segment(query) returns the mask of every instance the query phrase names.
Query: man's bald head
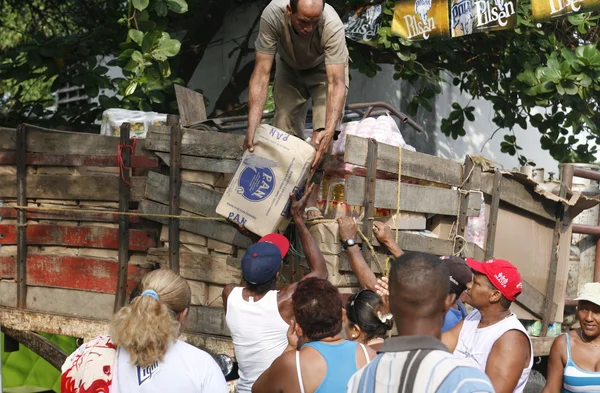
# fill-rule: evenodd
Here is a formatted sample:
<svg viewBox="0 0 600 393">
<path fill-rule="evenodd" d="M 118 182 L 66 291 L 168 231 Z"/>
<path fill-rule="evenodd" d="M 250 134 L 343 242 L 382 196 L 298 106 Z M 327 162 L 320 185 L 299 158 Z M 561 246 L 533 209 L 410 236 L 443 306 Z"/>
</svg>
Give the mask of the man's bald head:
<svg viewBox="0 0 600 393">
<path fill-rule="evenodd" d="M 452 302 L 449 298 L 450 285 L 448 268 L 444 262 L 438 257 L 430 254 L 413 252 L 404 254 L 392 264 L 389 274 L 389 300 L 391 311 L 396 321 L 409 321 L 413 319 L 434 319 L 440 323 L 440 328 L 445 313 Z"/>
<path fill-rule="evenodd" d="M 316 16 L 320 17 L 324 8 L 325 4 L 325 0 L 290 0 L 290 5 L 292 14 L 298 13 L 299 11 L 307 16 Z"/>
</svg>

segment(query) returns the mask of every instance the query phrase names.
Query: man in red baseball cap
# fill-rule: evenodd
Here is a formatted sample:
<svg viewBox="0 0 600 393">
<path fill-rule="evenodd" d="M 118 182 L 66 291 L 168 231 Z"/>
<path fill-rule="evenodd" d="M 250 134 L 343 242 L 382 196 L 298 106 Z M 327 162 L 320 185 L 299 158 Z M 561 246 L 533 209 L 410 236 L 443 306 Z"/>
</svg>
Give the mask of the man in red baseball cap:
<svg viewBox="0 0 600 393">
<path fill-rule="evenodd" d="M 292 320 L 294 316 L 292 297 L 298 283 L 290 283 L 276 290 L 277 283 L 282 262 L 288 251 L 290 245 L 288 239 L 280 234 L 268 234 L 248 248 L 241 261 L 242 284 L 228 284 L 223 291 L 223 300 L 226 316 L 226 322 L 231 334 L 239 370 L 238 393 L 250 393 L 255 380 L 288 348 L 287 330 L 293 331 Z M 291 211 L 305 255 L 312 271 L 301 280 L 311 277 L 327 279 L 328 275 L 325 259 L 317 244 L 309 232 L 303 220 L 303 213 L 311 193 L 315 188 L 313 183 L 299 201 L 291 194 Z"/>
<path fill-rule="evenodd" d="M 451 330 L 443 334 L 442 341 L 456 356 L 468 359 L 488 375 L 497 393 L 522 393 L 533 365 L 533 354 L 531 342 L 524 327 L 510 309 L 512 303 L 522 291 L 522 280 L 517 268 L 508 261 L 495 259 L 483 262 L 467 258 L 466 262 L 473 272 L 473 281 L 467 285 L 466 302 L 475 308 L 464 320 Z"/>
</svg>

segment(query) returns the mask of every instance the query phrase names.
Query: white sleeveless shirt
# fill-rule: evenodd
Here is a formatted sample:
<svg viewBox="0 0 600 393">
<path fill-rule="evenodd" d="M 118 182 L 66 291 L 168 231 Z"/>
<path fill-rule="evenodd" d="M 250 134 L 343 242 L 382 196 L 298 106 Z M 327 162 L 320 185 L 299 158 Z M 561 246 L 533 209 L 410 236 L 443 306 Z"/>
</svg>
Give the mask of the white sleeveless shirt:
<svg viewBox="0 0 600 393">
<path fill-rule="evenodd" d="M 517 317 L 513 314 L 493 325 L 483 328 L 477 328 L 481 318 L 481 313 L 477 310 L 473 310 L 465 319 L 459 335 L 457 346 L 453 355 L 463 358 L 469 359 L 474 366 L 485 372 L 488 357 L 495 342 L 505 333 L 510 330 L 517 330 L 522 332 L 528 337 L 530 348 L 530 359 L 528 367 L 523 370 L 516 387 L 513 393 L 522 393 L 530 374 L 533 363 L 533 351 L 530 338 L 527 332 Z"/>
<path fill-rule="evenodd" d="M 278 291 L 273 290 L 268 292 L 258 302 L 243 300 L 243 287 L 235 287 L 229 295 L 227 302 L 226 322 L 230 331 L 239 368 L 238 393 L 250 393 L 254 383 L 258 378 L 286 348 L 288 344 L 287 333 L 289 326 L 282 318 L 279 312 L 277 298 Z"/>
</svg>

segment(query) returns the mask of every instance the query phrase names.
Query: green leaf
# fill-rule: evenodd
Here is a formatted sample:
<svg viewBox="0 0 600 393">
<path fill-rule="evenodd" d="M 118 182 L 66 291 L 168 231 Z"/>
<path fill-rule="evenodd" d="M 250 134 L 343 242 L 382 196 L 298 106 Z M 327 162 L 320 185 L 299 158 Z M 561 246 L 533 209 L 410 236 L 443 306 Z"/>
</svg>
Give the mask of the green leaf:
<svg viewBox="0 0 600 393">
<path fill-rule="evenodd" d="M 468 120 L 472 122 L 475 121 L 475 117 L 473 113 L 470 111 L 465 111 L 464 114 L 467 119 Z"/>
<path fill-rule="evenodd" d="M 451 105 L 453 109 L 458 110 L 462 110 L 462 107 L 457 102 L 453 102 L 452 105 Z"/>
<path fill-rule="evenodd" d="M 171 39 L 169 33 L 163 32 L 160 40 L 159 40 L 157 48 L 153 52 L 153 56 L 158 60 L 164 60 L 168 57 L 175 56 L 180 51 L 181 45 L 179 41 L 175 39 Z M 161 57 L 166 57 L 164 58 L 159 58 L 155 56 L 157 55 Z"/>
<path fill-rule="evenodd" d="M 132 60 L 138 63 L 144 63 L 143 55 L 138 51 L 134 51 L 131 56 Z"/>
<path fill-rule="evenodd" d="M 145 34 L 144 35 L 142 43 L 142 51 L 145 53 L 151 52 L 158 43 L 162 36 L 161 32 L 156 30 L 151 31 Z"/>
<path fill-rule="evenodd" d="M 128 31 L 128 35 L 131 40 L 141 46 L 144 35 L 140 30 L 135 29 L 131 29 Z"/>
<path fill-rule="evenodd" d="M 178 14 L 182 14 L 188 11 L 188 5 L 186 1 L 187 0 L 167 0 L 167 5 L 169 9 L 170 10 Z"/>
<path fill-rule="evenodd" d="M 168 61 L 159 61 L 158 64 L 161 75 L 165 78 L 168 78 L 171 74 L 170 63 L 169 65 Z"/>
<path fill-rule="evenodd" d="M 129 85 L 125 91 L 125 96 L 128 96 L 133 94 L 136 90 L 138 84 L 137 82 L 133 82 L 129 84 Z"/>
<path fill-rule="evenodd" d="M 160 91 L 156 90 L 151 92 L 150 92 L 148 96 L 153 103 L 155 103 L 160 104 L 164 102 L 166 98 L 165 94 Z"/>
<path fill-rule="evenodd" d="M 560 83 L 560 88 L 565 92 L 560 94 L 576 95 L 578 91 L 578 86 L 571 80 L 565 80 Z M 557 88 L 558 90 L 558 85 Z"/>
<path fill-rule="evenodd" d="M 147 8 L 149 4 L 149 0 L 131 0 L 134 8 L 140 11 L 142 11 Z"/>
<path fill-rule="evenodd" d="M 529 86 L 534 86 L 538 84 L 538 81 L 535 74 L 532 70 L 525 70 L 527 71 L 523 72 L 517 76 L 517 79 L 522 82 L 528 85 Z"/>
<path fill-rule="evenodd" d="M 118 56 L 118 63 L 120 64 L 124 64 L 130 60 L 132 55 L 134 51 L 133 49 L 128 49 L 124 51 Z"/>
<path fill-rule="evenodd" d="M 162 0 L 157 0 L 154 6 L 154 9 L 156 13 L 159 17 L 163 17 L 167 15 L 168 11 L 168 8 L 166 3 Z"/>
</svg>

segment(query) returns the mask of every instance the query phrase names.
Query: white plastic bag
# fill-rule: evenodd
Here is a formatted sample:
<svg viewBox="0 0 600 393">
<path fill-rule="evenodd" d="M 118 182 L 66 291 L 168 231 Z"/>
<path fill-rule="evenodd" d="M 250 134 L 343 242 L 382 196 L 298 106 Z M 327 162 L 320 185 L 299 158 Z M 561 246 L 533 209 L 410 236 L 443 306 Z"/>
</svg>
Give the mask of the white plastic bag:
<svg viewBox="0 0 600 393">
<path fill-rule="evenodd" d="M 101 127 L 101 135 L 116 136 L 120 136 L 120 127 L 122 123 L 127 122 L 131 123 L 130 137 L 145 138 L 149 125 L 166 125 L 166 121 L 167 115 L 154 112 L 149 112 L 135 111 L 116 108 L 112 108 L 104 111 L 103 113 Z"/>
</svg>

